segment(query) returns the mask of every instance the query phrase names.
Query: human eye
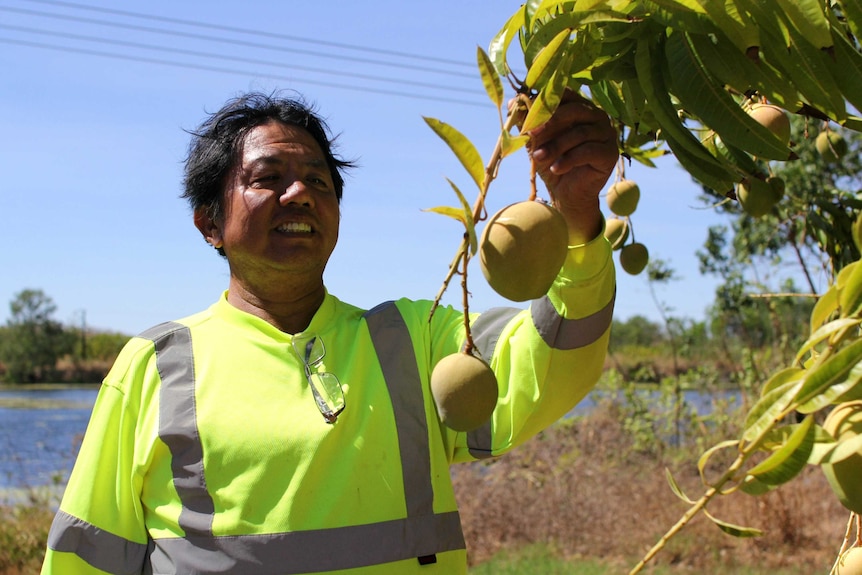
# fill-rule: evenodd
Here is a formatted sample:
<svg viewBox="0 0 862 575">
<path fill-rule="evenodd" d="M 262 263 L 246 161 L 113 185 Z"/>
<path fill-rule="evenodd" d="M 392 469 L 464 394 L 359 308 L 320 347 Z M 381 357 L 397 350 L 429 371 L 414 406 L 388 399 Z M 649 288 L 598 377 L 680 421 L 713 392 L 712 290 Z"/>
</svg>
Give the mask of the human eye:
<svg viewBox="0 0 862 575">
<path fill-rule="evenodd" d="M 329 177 L 323 174 L 309 174 L 307 177 L 307 181 L 316 187 L 323 190 L 328 190 L 332 189 L 331 181 Z"/>
<path fill-rule="evenodd" d="M 279 174 L 271 172 L 267 172 L 263 173 L 257 174 L 252 174 L 250 181 L 251 186 L 260 188 L 268 186 L 273 183 L 278 181 L 280 177 Z"/>
</svg>

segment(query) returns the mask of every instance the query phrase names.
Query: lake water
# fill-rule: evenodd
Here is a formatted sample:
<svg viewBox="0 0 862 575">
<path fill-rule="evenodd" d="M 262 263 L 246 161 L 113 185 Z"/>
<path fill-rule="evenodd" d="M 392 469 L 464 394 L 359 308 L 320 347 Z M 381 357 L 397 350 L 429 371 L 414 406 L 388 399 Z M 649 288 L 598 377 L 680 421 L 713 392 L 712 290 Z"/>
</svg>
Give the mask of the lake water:
<svg viewBox="0 0 862 575">
<path fill-rule="evenodd" d="M 7 405 L 16 400 L 23 400 L 48 406 L 44 408 L 0 407 L 0 489 L 1 493 L 24 487 L 41 486 L 64 483 L 71 469 L 82 436 L 85 430 L 98 392 L 96 388 L 79 389 L 75 388 L 62 389 L 0 390 L 0 406 Z"/>
<path fill-rule="evenodd" d="M 0 406 L 7 405 L 16 400 L 25 400 L 28 407 L 0 407 L 0 498 L 24 488 L 65 484 L 84 432 L 98 392 L 96 388 L 21 390 L 0 389 Z M 701 414 L 709 412 L 712 406 L 711 396 L 687 390 L 684 400 Z M 584 414 L 594 406 L 592 397 L 588 397 L 576 407 L 573 414 Z"/>
</svg>

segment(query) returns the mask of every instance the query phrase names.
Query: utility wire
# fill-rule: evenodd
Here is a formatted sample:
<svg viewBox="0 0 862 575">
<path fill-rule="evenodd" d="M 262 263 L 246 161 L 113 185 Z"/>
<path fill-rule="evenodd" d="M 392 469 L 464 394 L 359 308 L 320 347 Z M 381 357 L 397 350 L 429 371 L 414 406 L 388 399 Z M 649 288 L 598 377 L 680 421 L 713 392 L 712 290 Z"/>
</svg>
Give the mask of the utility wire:
<svg viewBox="0 0 862 575">
<path fill-rule="evenodd" d="M 382 49 L 366 46 L 329 41 L 316 38 L 311 38 L 263 31 L 169 17 L 87 5 L 77 3 L 54 0 L 24 0 L 33 3 L 84 10 L 167 23 L 228 32 L 252 35 L 256 37 L 266 37 L 282 40 L 288 40 L 382 55 L 433 62 L 474 69 L 475 65 L 467 62 L 425 55 Z"/>
<path fill-rule="evenodd" d="M 0 23 L 0 29 L 9 30 L 44 36 L 119 46 L 130 48 L 149 50 L 166 53 L 208 58 L 256 65 L 295 69 L 300 71 L 380 82 L 438 90 L 478 95 L 478 91 L 474 89 L 452 86 L 445 86 L 435 83 L 425 82 L 372 75 L 346 71 L 341 71 L 269 61 L 226 54 L 221 54 L 127 41 L 103 38 L 85 35 L 4 24 Z"/>
<path fill-rule="evenodd" d="M 316 57 L 398 68 L 466 78 L 475 78 L 476 74 L 433 68 L 411 64 L 333 54 L 261 43 L 201 34 L 116 22 L 19 8 L 0 6 L 0 11 L 57 19 L 62 21 L 101 25 L 116 28 L 154 33 L 164 35 L 216 42 L 262 49 L 308 55 Z"/>
<path fill-rule="evenodd" d="M 181 68 L 246 76 L 253 74 L 247 70 L 239 70 L 221 67 L 187 63 L 140 56 L 124 55 L 81 48 L 48 44 L 17 39 L 0 37 L 0 43 L 59 51 L 66 53 L 71 52 L 115 59 L 148 63 Z M 328 87 L 416 99 L 450 103 L 478 107 L 488 107 L 477 102 L 450 98 L 379 89 L 351 84 L 343 84 L 307 79 L 297 80 L 296 78 L 266 73 L 262 73 L 258 75 L 278 80 L 284 80 Z"/>
</svg>

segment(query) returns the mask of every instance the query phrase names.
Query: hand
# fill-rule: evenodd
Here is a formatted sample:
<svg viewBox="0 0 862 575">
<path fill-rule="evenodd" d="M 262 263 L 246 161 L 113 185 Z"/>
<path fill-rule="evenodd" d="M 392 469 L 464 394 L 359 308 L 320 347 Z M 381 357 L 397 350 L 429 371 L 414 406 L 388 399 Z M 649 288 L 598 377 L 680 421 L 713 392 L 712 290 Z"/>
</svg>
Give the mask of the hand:
<svg viewBox="0 0 862 575">
<path fill-rule="evenodd" d="M 530 131 L 529 151 L 539 174 L 547 187 L 556 207 L 562 212 L 569 226 L 569 240 L 572 245 L 586 243 L 601 234 L 602 218 L 598 196 L 613 171 L 619 156 L 616 131 L 606 113 L 575 92 L 567 91 L 554 115 L 544 124 Z"/>
</svg>

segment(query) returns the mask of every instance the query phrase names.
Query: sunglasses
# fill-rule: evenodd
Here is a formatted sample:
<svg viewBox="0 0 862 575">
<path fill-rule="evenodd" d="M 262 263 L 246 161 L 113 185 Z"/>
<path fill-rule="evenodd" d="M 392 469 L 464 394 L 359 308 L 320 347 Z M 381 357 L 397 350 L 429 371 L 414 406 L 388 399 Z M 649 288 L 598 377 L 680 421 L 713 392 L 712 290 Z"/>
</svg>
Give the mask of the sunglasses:
<svg viewBox="0 0 862 575">
<path fill-rule="evenodd" d="M 303 362 L 306 378 L 318 408 L 327 423 L 331 424 L 335 422 L 338 416 L 345 408 L 345 399 L 342 385 L 335 374 L 327 372 L 319 372 L 314 369 L 322 362 L 326 352 L 325 346 L 321 338 L 315 334 L 304 334 L 293 339 L 293 346 L 294 350 Z"/>
</svg>

